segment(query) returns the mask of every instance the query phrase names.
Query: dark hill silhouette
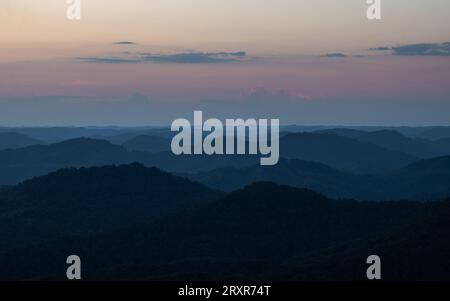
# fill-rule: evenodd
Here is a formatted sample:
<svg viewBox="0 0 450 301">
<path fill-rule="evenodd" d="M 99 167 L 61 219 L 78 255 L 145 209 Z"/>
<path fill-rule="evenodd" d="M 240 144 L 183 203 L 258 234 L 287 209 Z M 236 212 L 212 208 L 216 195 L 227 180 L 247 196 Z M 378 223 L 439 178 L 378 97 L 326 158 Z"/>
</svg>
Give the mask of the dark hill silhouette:
<svg viewBox="0 0 450 301">
<path fill-rule="evenodd" d="M 450 234 L 450 200 L 443 202 L 431 203 L 427 206 L 421 207 L 422 213 L 413 213 L 418 207 L 410 211 L 413 217 L 410 222 L 365 241 L 355 241 L 351 247 L 343 246 L 333 247 L 323 253 L 314 255 L 309 258 L 299 258 L 289 263 L 294 267 L 282 272 L 281 279 L 295 275 L 291 280 L 309 280 L 313 279 L 342 280 L 360 280 L 365 271 L 365 267 L 356 268 L 365 260 L 368 254 L 375 254 L 381 257 L 383 269 L 382 276 L 384 280 L 421 281 L 450 281 L 450 259 L 446 255 L 450 250 L 450 242 L 448 238 Z"/>
<path fill-rule="evenodd" d="M 140 162 L 150 167 L 155 166 L 169 171 L 182 173 L 209 170 L 226 166 L 246 166 L 258 163 L 260 158 L 256 156 L 176 156 L 170 152 L 154 153 L 135 151 L 129 151 L 122 146 L 112 144 L 108 141 L 88 138 L 78 138 L 54 144 L 44 145 L 37 145 L 19 149 L 0 151 L 0 186 L 7 185 L 13 185 L 36 176 L 44 175 L 62 168 L 100 166 L 114 164 L 128 164 L 134 162 Z"/>
<path fill-rule="evenodd" d="M 378 131 L 366 133 L 357 137 L 358 141 L 369 143 L 391 150 L 405 153 L 421 158 L 432 156 L 432 143 L 428 141 L 425 141 L 407 137 L 396 131 L 392 130 L 382 130 Z"/>
<path fill-rule="evenodd" d="M 0 190 L 0 228 L 1 234 L 0 250 L 23 244 L 30 244 L 54 239 L 70 235 L 85 234 L 93 234 L 114 229 L 118 229 L 139 223 L 149 222 L 154 219 L 179 212 L 188 212 L 217 198 L 221 194 L 187 179 L 174 176 L 155 168 L 147 168 L 139 164 L 121 166 L 111 166 L 75 169 L 63 169 L 45 176 L 32 179 L 14 187 Z"/>
<path fill-rule="evenodd" d="M 444 139 L 440 139 L 436 141 L 433 143 L 433 147 L 434 155 L 437 156 L 446 156 L 450 155 L 450 138 L 446 138 Z"/>
<path fill-rule="evenodd" d="M 422 158 L 429 158 L 450 155 L 450 139 L 442 139 L 435 141 L 407 137 L 394 130 L 384 130 L 380 131 L 372 132 L 362 135 L 356 139 L 360 141 L 374 144 L 389 150 L 398 151 Z"/>
<path fill-rule="evenodd" d="M 438 170 L 448 171 L 450 168 L 450 156 L 444 156 L 442 157 L 432 158 L 430 159 L 420 160 L 409 165 L 402 169 L 400 170 L 405 173 L 427 172 L 432 171 L 430 172 L 440 171 Z"/>
<path fill-rule="evenodd" d="M 38 145 L 12 150 L 0 150 L 0 186 L 13 185 L 36 176 L 44 175 L 62 168 L 99 166 L 115 164 L 128 164 L 134 162 L 139 162 L 149 167 L 155 166 L 168 171 L 186 175 L 211 187 L 231 191 L 256 181 L 268 181 L 300 187 L 306 187 L 336 198 L 354 198 L 368 200 L 397 199 L 401 198 L 429 200 L 448 196 L 449 185 L 445 179 L 449 173 L 450 167 L 443 165 L 426 173 L 411 173 L 407 171 L 390 171 L 395 166 L 402 167 L 407 164 L 400 164 L 406 157 L 400 153 L 391 152 L 370 144 L 361 143 L 352 139 L 326 134 L 290 134 L 281 139 L 281 151 L 295 157 L 305 157 L 316 162 L 308 162 L 297 160 L 281 159 L 280 163 L 273 167 L 263 167 L 259 165 L 259 156 L 176 156 L 169 152 L 152 153 L 126 150 L 123 146 L 114 145 L 106 141 L 87 138 L 80 138 L 49 145 Z M 327 161 L 345 169 L 353 168 L 359 171 L 378 171 L 388 169 L 391 173 L 372 176 L 355 175 L 323 165 L 320 161 Z"/>
<path fill-rule="evenodd" d="M 83 138 L 79 138 L 49 145 L 36 145 L 14 150 L 6 150 L 0 151 L 0 185 L 11 185 L 36 176 L 43 175 L 61 168 L 72 167 L 86 167 L 98 165 L 119 164 L 130 163 L 133 161 L 128 152 L 123 148 L 112 144 L 106 141 Z"/>
<path fill-rule="evenodd" d="M 397 130 L 390 129 L 386 129 L 368 132 L 350 129 L 338 129 L 321 130 L 320 133 L 327 133 L 354 139 L 364 143 L 369 143 L 392 151 L 401 152 L 417 158 L 427 158 L 450 155 L 450 139 L 440 139 L 435 141 L 426 139 L 407 136 L 401 133 Z"/>
<path fill-rule="evenodd" d="M 441 139 L 450 138 L 450 127 L 444 126 L 437 126 L 435 127 L 428 127 L 420 128 L 416 129 L 415 137 L 424 139 L 437 140 Z"/>
<path fill-rule="evenodd" d="M 258 181 L 269 181 L 301 188 L 308 188 L 334 198 L 351 198 L 374 201 L 400 199 L 406 199 L 426 201 L 437 200 L 450 197 L 450 156 L 419 161 L 401 169 L 386 174 L 374 176 L 358 175 L 342 172 L 319 163 L 294 160 L 281 159 L 278 165 L 267 167 L 257 165 L 238 168 L 225 168 L 189 175 L 189 177 L 210 187 L 228 191 L 234 190 Z"/>
<path fill-rule="evenodd" d="M 324 134 L 332 134 L 349 138 L 355 139 L 367 133 L 366 131 L 348 128 L 334 128 L 332 129 L 328 129 L 316 131 L 315 133 Z"/>
<path fill-rule="evenodd" d="M 122 145 L 135 138 L 141 136 L 161 137 L 162 138 L 170 139 L 173 137 L 173 133 L 169 130 L 171 129 L 162 127 L 160 128 L 153 128 L 143 129 L 139 128 L 135 129 L 127 129 L 123 130 L 120 134 L 112 135 L 94 135 L 88 136 L 95 139 L 106 140 L 114 144 Z"/>
<path fill-rule="evenodd" d="M 363 176 L 342 172 L 323 164 L 306 161 L 284 159 L 282 158 L 276 166 L 265 166 L 255 165 L 246 167 L 236 168 L 229 167 L 198 173 L 189 177 L 210 187 L 216 188 L 225 191 L 232 191 L 243 187 L 255 182 L 262 181 L 267 181 L 302 188 L 307 188 L 335 198 L 353 198 L 375 200 L 379 200 L 387 197 L 374 187 L 379 183 L 378 178 L 370 176 Z"/>
<path fill-rule="evenodd" d="M 0 132 L 10 132 L 12 131 L 18 133 L 23 134 L 46 143 L 55 143 L 60 142 L 66 140 L 74 139 L 84 137 L 97 136 L 108 136 L 117 135 L 122 132 L 120 129 L 114 127 L 110 128 L 94 127 L 30 127 L 8 128 L 0 128 Z"/>
<path fill-rule="evenodd" d="M 145 135 L 141 135 L 128 140 L 123 145 L 126 149 L 130 150 L 148 152 L 152 153 L 159 152 L 166 152 L 170 151 L 171 142 L 170 139 L 162 138 L 164 137 Z"/>
<path fill-rule="evenodd" d="M 159 153 L 151 153 L 139 151 L 128 151 L 123 147 L 112 144 L 106 141 L 87 138 L 80 138 L 53 144 L 32 146 L 20 149 L 0 151 L 0 170 L 4 170 L 0 177 L 0 185 L 11 185 L 34 176 L 42 175 L 60 168 L 70 167 L 95 166 L 109 164 L 123 164 L 137 161 L 149 166 L 156 166 L 174 172 L 193 172 L 231 166 L 235 167 L 248 166 L 259 162 L 259 156 L 175 156 L 170 151 Z M 373 145 L 363 143 L 347 138 L 325 134 L 288 134 L 280 140 L 281 155 L 290 158 L 323 163 L 342 170 L 365 173 L 389 171 L 407 165 L 415 160 L 411 157 L 400 153 L 389 151 Z M 168 139 L 163 147 L 171 147 Z M 153 144 L 152 148 L 159 148 Z"/>
<path fill-rule="evenodd" d="M 302 133 L 288 135 L 280 139 L 280 148 L 281 155 L 285 158 L 319 162 L 344 171 L 360 173 L 381 173 L 395 170 L 415 161 L 415 157 L 399 152 L 390 151 L 372 144 L 360 142 L 356 140 L 331 134 Z"/>
<path fill-rule="evenodd" d="M 134 225 L 127 229 L 100 233 L 79 235 L 24 248 L 19 248 L 0 255 L 1 279 L 65 279 L 61 267 L 68 254 L 79 254 L 83 261 L 83 276 L 85 280 L 111 279 L 132 280 L 271 280 L 364 280 L 367 266 L 365 261 L 368 255 L 377 254 L 383 257 L 383 279 L 388 280 L 450 279 L 449 241 L 450 227 L 450 202 L 378 202 L 337 201 L 308 190 L 282 186 L 263 181 L 231 193 L 222 199 L 208 204 L 194 211 L 167 217 L 147 224 Z"/>
<path fill-rule="evenodd" d="M 450 156 L 442 157 L 419 161 L 398 171 L 389 174 L 385 179 L 385 191 L 390 194 L 392 198 L 405 198 L 409 196 L 417 199 L 426 200 L 433 200 L 446 198 L 450 196 Z"/>
<path fill-rule="evenodd" d="M 25 147 L 32 145 L 39 144 L 43 143 L 42 142 L 36 139 L 35 139 L 23 134 L 12 132 L 0 132 L 0 150 L 5 149 L 13 149 Z"/>
</svg>

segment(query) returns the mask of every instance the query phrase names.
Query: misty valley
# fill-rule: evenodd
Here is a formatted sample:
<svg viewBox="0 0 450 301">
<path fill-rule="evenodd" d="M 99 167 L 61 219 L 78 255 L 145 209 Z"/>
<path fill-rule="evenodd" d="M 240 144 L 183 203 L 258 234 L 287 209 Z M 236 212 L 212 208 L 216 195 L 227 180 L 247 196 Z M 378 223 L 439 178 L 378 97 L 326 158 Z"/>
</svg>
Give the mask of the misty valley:
<svg viewBox="0 0 450 301">
<path fill-rule="evenodd" d="M 68 255 L 77 254 L 82 260 L 82 279 L 99 280 L 366 280 L 367 256 L 375 254 L 381 257 L 383 279 L 392 280 L 449 279 L 450 225 L 450 128 L 321 128 L 280 127 L 280 160 L 276 166 L 261 166 L 259 156 L 176 156 L 171 151 L 172 133 L 169 128 L 125 128 L 121 129 L 79 128 L 0 128 L 0 230 L 2 238 L 0 245 L 1 280 L 52 280 L 65 279 L 65 263 Z"/>
</svg>

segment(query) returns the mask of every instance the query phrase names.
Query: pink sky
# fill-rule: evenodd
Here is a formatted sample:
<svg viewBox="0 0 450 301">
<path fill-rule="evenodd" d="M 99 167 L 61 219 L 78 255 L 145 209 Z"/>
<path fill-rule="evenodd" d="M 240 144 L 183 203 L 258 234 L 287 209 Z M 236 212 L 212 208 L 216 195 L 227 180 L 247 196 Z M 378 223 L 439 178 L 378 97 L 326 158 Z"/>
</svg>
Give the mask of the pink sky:
<svg viewBox="0 0 450 301">
<path fill-rule="evenodd" d="M 128 96 L 136 91 L 151 97 L 168 99 L 175 98 L 197 99 L 208 98 L 235 98 L 253 88 L 262 87 L 270 91 L 283 90 L 292 95 L 304 95 L 311 99 L 356 96 L 364 97 L 377 95 L 396 96 L 400 98 L 417 97 L 449 97 L 450 60 L 446 57 L 419 57 L 375 56 L 369 57 L 329 58 L 315 57 L 283 58 L 258 58 L 243 62 L 216 64 L 163 64 L 155 63 L 133 64 L 95 64 L 72 60 L 1 63 L 0 84 L 1 96 L 49 96 L 53 95 L 78 96 Z"/>
<path fill-rule="evenodd" d="M 55 100 L 50 96 L 74 96 L 70 104 L 80 101 L 81 105 L 98 100 L 127 102 L 131 95 L 138 93 L 152 103 L 175 104 L 218 101 L 222 111 L 226 111 L 225 103 L 235 104 L 255 97 L 251 91 L 265 91 L 266 95 L 260 98 L 275 103 L 303 102 L 307 106 L 314 102 L 341 103 L 348 101 L 364 103 L 379 102 L 388 105 L 379 112 L 390 112 L 389 104 L 394 102 L 417 107 L 411 116 L 417 115 L 428 103 L 450 103 L 450 20 L 449 16 L 450 4 L 449 0 L 407 0 L 383 1 L 383 16 L 381 21 L 369 21 L 366 16 L 366 0 L 323 0 L 319 1 L 299 0 L 170 0 L 114 0 L 82 1 L 82 20 L 70 21 L 64 16 L 68 5 L 62 0 L 46 0 L 46 6 L 35 0 L 3 0 L 0 5 L 0 109 L 0 121 L 20 119 L 25 105 L 30 115 L 39 108 L 41 102 Z M 435 106 L 424 122 L 429 122 L 440 105 Z M 389 47 L 390 51 L 368 51 L 374 47 Z M 319 105 L 314 113 L 318 116 L 327 105 Z M 347 103 L 343 113 L 352 112 L 352 105 Z M 62 105 L 60 115 L 71 111 Z M 418 43 L 427 43 L 425 51 Z M 295 115 L 292 108 L 285 112 Z M 17 98 L 24 100 L 15 106 Z M 329 105 L 329 109 L 335 111 L 337 107 Z M 54 106 L 48 103 L 47 112 Z M 135 118 L 132 112 L 128 120 Z M 335 120 L 345 120 L 347 116 Z"/>
</svg>

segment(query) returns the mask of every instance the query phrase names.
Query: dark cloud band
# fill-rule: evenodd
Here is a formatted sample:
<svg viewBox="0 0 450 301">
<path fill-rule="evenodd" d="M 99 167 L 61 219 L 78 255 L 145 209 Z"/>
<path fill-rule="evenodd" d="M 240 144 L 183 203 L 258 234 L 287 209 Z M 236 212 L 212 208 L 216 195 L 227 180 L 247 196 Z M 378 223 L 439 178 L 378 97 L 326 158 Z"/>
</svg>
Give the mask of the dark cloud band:
<svg viewBox="0 0 450 301">
<path fill-rule="evenodd" d="M 121 57 L 78 57 L 77 60 L 88 63 L 118 64 L 132 64 L 149 62 L 160 63 L 194 64 L 214 64 L 234 62 L 239 62 L 248 56 L 245 52 L 222 52 L 212 53 L 194 52 L 192 53 L 160 54 L 142 54 L 132 57 L 127 56 Z"/>
<path fill-rule="evenodd" d="M 384 47 L 370 48 L 369 51 L 386 51 L 391 50 L 393 55 L 402 56 L 450 56 L 450 41 L 445 43 L 426 43 L 410 44 L 394 47 Z"/>
</svg>

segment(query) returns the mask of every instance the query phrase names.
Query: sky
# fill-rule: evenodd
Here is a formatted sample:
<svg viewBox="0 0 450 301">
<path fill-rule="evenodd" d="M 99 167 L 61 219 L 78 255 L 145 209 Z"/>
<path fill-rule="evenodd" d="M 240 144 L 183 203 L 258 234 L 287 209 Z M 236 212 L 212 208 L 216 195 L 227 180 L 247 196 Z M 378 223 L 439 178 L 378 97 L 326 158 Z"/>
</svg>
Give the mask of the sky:
<svg viewBox="0 0 450 301">
<path fill-rule="evenodd" d="M 450 31 L 450 0 L 382 0 L 382 20 L 368 20 L 366 16 L 367 5 L 365 0 L 81 0 L 81 20 L 71 21 L 66 18 L 66 0 L 0 0 L 0 125 L 149 125 L 170 123 L 171 119 L 191 114 L 194 109 L 203 108 L 212 114 L 233 118 L 277 115 L 283 124 L 450 125 Z"/>
</svg>

